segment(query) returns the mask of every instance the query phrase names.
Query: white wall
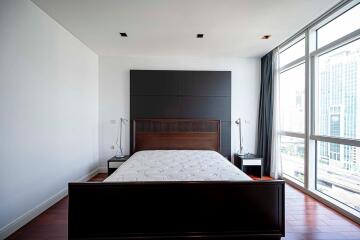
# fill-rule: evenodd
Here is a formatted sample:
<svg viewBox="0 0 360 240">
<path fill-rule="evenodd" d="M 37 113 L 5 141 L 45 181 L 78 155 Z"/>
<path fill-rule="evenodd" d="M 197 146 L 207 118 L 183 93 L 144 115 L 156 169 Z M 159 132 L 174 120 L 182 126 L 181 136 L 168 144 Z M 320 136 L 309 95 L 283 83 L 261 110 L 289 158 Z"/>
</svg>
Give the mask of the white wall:
<svg viewBox="0 0 360 240">
<path fill-rule="evenodd" d="M 251 152 L 256 150 L 255 144 L 257 124 L 258 106 L 260 83 L 260 59 L 250 58 L 206 58 L 184 57 L 100 57 L 99 72 L 100 72 L 99 111 L 99 153 L 102 166 L 106 166 L 106 160 L 114 155 L 115 151 L 110 148 L 116 136 L 116 125 L 110 123 L 110 121 L 123 117 L 129 119 L 130 109 L 129 103 L 130 97 L 130 69 L 143 69 L 150 70 L 154 69 L 163 70 L 228 70 L 232 71 L 232 117 L 233 121 L 240 116 L 249 122 L 245 125 L 245 150 Z M 232 131 L 232 153 L 238 149 L 238 133 L 237 126 L 233 122 Z M 127 154 L 129 151 L 129 134 L 130 130 L 128 124 L 126 130 L 124 147 Z"/>
<path fill-rule="evenodd" d="M 0 0 L 0 7 L 0 190 L 0 240 L 58 198 L 66 194 L 67 182 L 86 176 L 98 166 L 98 56 L 31 2 L 27 0 Z"/>
</svg>

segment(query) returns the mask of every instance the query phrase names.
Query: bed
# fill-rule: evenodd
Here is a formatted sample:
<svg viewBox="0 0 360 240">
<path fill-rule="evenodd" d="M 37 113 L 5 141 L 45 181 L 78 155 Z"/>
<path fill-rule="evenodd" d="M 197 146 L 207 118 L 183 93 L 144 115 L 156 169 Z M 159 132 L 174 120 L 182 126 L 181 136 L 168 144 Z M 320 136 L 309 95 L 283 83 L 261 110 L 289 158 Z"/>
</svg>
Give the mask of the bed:
<svg viewBox="0 0 360 240">
<path fill-rule="evenodd" d="M 134 182 L 138 181 L 142 182 L 147 181 L 251 181 L 251 178 L 236 167 L 220 154 L 214 151 L 206 150 L 147 150 L 137 152 L 134 154 L 111 175 L 103 182 Z"/>
<path fill-rule="evenodd" d="M 232 164 L 220 154 L 220 120 L 186 119 L 138 119 L 133 121 L 133 156 L 120 167 L 102 183 L 69 183 L 69 225 L 68 229 L 69 239 L 187 239 L 191 238 L 210 239 L 280 239 L 284 234 L 284 182 L 280 180 L 264 181 L 254 181 Z"/>
</svg>

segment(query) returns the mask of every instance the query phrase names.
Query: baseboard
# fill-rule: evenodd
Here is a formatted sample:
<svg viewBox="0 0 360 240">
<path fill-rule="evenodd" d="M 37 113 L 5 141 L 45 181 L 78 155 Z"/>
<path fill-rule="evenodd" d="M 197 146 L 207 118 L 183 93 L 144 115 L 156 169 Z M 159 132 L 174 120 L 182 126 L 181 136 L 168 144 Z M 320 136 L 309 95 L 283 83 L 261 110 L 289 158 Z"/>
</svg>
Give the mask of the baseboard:
<svg viewBox="0 0 360 240">
<path fill-rule="evenodd" d="M 98 169 L 98 173 L 107 173 L 107 167 L 105 166 L 100 167 Z"/>
<path fill-rule="evenodd" d="M 49 198 L 28 211 L 26 213 L 19 217 L 14 220 L 2 228 L 0 230 L 0 239 L 4 239 L 12 234 L 36 217 L 49 208 L 62 199 L 67 196 L 68 192 L 66 191 L 68 191 L 67 187 L 66 187 L 54 195 Z M 84 176 L 77 180 L 78 181 L 87 181 L 93 177 L 98 173 L 99 173 L 99 167 L 88 174 Z"/>
</svg>

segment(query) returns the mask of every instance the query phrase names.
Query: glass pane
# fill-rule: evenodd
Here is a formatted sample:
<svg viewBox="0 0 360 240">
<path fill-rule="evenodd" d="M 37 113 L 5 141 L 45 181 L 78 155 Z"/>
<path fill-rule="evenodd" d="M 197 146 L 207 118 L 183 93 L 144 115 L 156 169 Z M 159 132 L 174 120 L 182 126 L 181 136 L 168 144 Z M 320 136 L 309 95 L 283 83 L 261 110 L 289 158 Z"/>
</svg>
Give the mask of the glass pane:
<svg viewBox="0 0 360 240">
<path fill-rule="evenodd" d="M 318 69 L 316 99 L 316 105 L 317 109 L 316 114 L 316 134 L 330 136 L 355 139 L 360 139 L 360 40 L 351 43 L 323 55 L 318 58 Z"/>
<path fill-rule="evenodd" d="M 316 189 L 321 192 L 359 211 L 360 211 L 360 148 L 352 146 L 318 141 L 317 144 L 317 174 Z"/>
<path fill-rule="evenodd" d="M 280 76 L 280 111 L 281 131 L 289 131 L 293 132 L 304 133 L 305 105 L 305 66 L 306 65 L 302 64 L 298 66 L 281 73 Z"/>
<path fill-rule="evenodd" d="M 293 61 L 301 57 L 305 56 L 305 39 L 303 39 L 301 40 L 290 47 L 283 51 L 279 54 L 280 66 L 280 67 L 284 66 L 292 61 Z"/>
<path fill-rule="evenodd" d="M 343 14 L 336 18 L 317 30 L 317 44 L 318 48 L 319 48 L 350 33 L 360 28 L 360 5 L 357 5 Z"/>
<path fill-rule="evenodd" d="M 281 136 L 281 141 L 280 148 L 283 174 L 284 174 L 303 183 L 304 181 L 304 139 L 285 136 Z"/>
</svg>

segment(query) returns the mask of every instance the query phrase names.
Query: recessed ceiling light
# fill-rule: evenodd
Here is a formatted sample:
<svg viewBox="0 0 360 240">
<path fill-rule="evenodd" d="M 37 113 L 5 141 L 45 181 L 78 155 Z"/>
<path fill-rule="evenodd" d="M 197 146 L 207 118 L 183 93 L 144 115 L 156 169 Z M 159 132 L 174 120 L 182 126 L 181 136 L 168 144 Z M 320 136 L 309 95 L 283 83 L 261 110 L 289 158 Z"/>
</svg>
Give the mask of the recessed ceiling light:
<svg viewBox="0 0 360 240">
<path fill-rule="evenodd" d="M 124 32 L 120 32 L 121 37 L 127 37 L 127 34 Z"/>
<path fill-rule="evenodd" d="M 204 34 L 197 34 L 197 38 L 203 38 L 204 36 Z"/>
<path fill-rule="evenodd" d="M 265 39 L 266 40 L 270 38 L 272 36 L 270 35 L 265 35 L 261 37 L 261 39 Z"/>
</svg>

